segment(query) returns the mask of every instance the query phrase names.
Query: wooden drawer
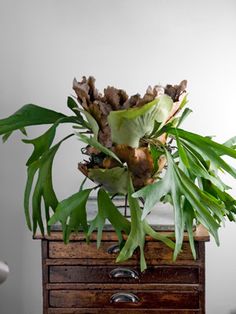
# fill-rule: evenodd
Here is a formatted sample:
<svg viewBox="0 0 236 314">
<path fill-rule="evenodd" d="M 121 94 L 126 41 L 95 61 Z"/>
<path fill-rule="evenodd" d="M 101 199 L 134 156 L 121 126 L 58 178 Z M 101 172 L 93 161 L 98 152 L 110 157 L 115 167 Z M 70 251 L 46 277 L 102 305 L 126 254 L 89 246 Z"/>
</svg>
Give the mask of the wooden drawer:
<svg viewBox="0 0 236 314">
<path fill-rule="evenodd" d="M 101 246 L 98 250 L 95 242 L 91 242 L 89 245 L 82 241 L 75 242 L 71 242 L 66 245 L 60 241 L 49 241 L 49 258 L 53 258 L 55 259 L 59 258 L 68 259 L 74 258 L 79 259 L 89 258 L 94 259 L 110 259 L 114 260 L 116 254 L 109 254 L 108 251 L 112 246 L 116 246 L 118 242 L 102 242 Z M 152 242 L 148 242 L 145 247 L 145 255 L 147 262 L 150 260 L 161 260 L 172 261 L 173 257 L 173 250 L 169 248 L 164 244 L 160 242 L 154 241 Z M 178 260 L 193 260 L 193 259 L 189 243 L 184 241 L 182 251 L 178 256 Z M 134 255 L 133 259 L 137 259 L 137 256 Z M 197 258 L 199 256 L 197 247 Z"/>
<path fill-rule="evenodd" d="M 117 237 L 113 231 L 103 232 L 101 247 L 97 251 L 96 234 L 91 237 L 91 243 L 87 245 L 82 234 L 76 234 L 71 237 L 71 241 L 68 245 L 64 245 L 61 232 L 53 233 L 42 240 L 43 282 L 43 314 L 50 314 L 149 314 L 205 314 L 205 242 L 209 238 L 204 232 L 201 236 L 197 229 L 194 236 L 197 255 L 197 260 L 193 260 L 187 236 L 184 240 L 183 249 L 177 260 L 173 262 L 173 251 L 160 242 L 148 237 L 145 246 L 145 255 L 148 267 L 146 271 L 141 274 L 139 263 L 140 258 L 138 249 L 131 259 L 121 264 L 115 262 L 118 251 L 112 251 L 111 247 L 117 246 Z M 137 302 L 110 302 L 111 298 L 115 293 L 132 293 L 138 297 Z M 122 268 L 130 271 L 134 271 L 137 276 L 112 277 L 111 273 L 118 269 Z"/>
<path fill-rule="evenodd" d="M 96 242 L 90 242 L 88 245 L 86 242 L 82 241 L 75 242 L 71 242 L 65 245 L 63 242 L 59 241 L 51 241 L 53 242 L 49 242 L 49 258 L 73 258 L 82 259 L 86 258 L 97 259 L 114 259 L 114 254 L 110 254 L 108 253 L 108 249 L 112 246 L 118 245 L 117 244 L 117 242 L 102 242 L 100 247 L 98 250 Z"/>
<path fill-rule="evenodd" d="M 81 265 L 75 266 L 66 266 L 49 266 L 49 282 L 52 283 L 119 283 L 155 283 L 176 284 L 180 283 L 185 284 L 195 284 L 199 283 L 199 267 L 177 266 L 157 266 L 149 267 L 145 272 L 141 273 L 138 267 L 116 266 L 85 266 Z"/>
<path fill-rule="evenodd" d="M 155 290 L 145 291 L 124 291 L 124 292 L 112 290 L 113 291 L 105 290 L 107 291 L 89 290 L 49 290 L 49 306 L 59 308 L 97 308 L 101 307 L 106 308 L 115 308 L 119 309 L 122 308 L 126 309 L 133 308 L 150 308 L 171 310 L 178 309 L 199 309 L 199 292 L 192 289 L 192 291 L 186 291 L 181 287 L 176 287 L 176 290 L 170 291 Z M 111 300 L 120 300 L 117 294 L 128 293 L 136 298 L 136 302 L 121 302 L 116 301 L 112 302 Z"/>
</svg>

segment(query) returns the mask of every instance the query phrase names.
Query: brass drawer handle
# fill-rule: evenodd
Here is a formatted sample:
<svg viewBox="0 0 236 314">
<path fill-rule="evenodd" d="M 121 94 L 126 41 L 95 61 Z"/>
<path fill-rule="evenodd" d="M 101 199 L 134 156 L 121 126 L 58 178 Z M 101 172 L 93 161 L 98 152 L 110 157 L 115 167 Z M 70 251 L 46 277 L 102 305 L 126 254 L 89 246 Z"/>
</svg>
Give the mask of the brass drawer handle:
<svg viewBox="0 0 236 314">
<path fill-rule="evenodd" d="M 108 248 L 107 251 L 109 254 L 116 254 L 120 252 L 120 249 L 118 244 L 114 245 L 113 245 Z"/>
<path fill-rule="evenodd" d="M 127 293 L 123 292 L 125 293 L 116 293 L 111 296 L 110 301 L 112 303 L 124 303 L 122 302 L 131 303 L 138 303 L 140 300 L 137 296 L 131 293 Z"/>
<path fill-rule="evenodd" d="M 112 278 L 126 278 L 139 279 L 139 277 L 138 273 L 134 270 L 127 268 L 120 267 L 116 268 L 112 270 L 111 271 L 109 275 Z"/>
</svg>

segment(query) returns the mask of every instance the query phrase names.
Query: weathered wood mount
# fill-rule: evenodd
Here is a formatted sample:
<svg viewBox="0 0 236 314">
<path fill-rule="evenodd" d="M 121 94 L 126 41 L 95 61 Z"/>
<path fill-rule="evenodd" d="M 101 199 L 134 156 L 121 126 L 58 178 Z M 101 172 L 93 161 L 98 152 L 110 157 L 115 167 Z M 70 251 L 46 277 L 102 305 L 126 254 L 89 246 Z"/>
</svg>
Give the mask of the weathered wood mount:
<svg viewBox="0 0 236 314">
<path fill-rule="evenodd" d="M 197 254 L 197 259 L 193 260 L 187 237 L 184 238 L 183 250 L 176 262 L 172 261 L 172 250 L 159 242 L 148 237 L 145 249 L 145 254 L 149 268 L 144 272 L 140 274 L 138 253 L 130 260 L 122 264 L 115 263 L 117 252 L 117 237 L 113 231 L 104 231 L 101 247 L 97 251 L 96 244 L 96 233 L 92 236 L 90 244 L 86 245 L 83 234 L 73 235 L 68 245 L 63 244 L 61 232 L 52 232 L 50 236 L 42 238 L 43 291 L 43 314 L 84 314 L 101 313 L 106 314 L 121 313 L 144 314 L 149 313 L 190 314 L 205 313 L 205 241 L 209 241 L 209 235 L 200 225 L 195 232 L 195 242 Z"/>
</svg>

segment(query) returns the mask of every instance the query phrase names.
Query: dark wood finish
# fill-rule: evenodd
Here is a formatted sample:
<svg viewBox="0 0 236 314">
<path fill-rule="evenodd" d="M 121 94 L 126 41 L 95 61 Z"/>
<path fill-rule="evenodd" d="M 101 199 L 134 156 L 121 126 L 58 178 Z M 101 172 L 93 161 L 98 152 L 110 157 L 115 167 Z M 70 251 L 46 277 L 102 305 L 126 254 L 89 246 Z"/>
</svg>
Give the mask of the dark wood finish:
<svg viewBox="0 0 236 314">
<path fill-rule="evenodd" d="M 92 242 L 88 244 L 82 241 L 76 242 L 71 242 L 66 245 L 60 241 L 49 241 L 49 258 L 76 258 L 81 259 L 85 258 L 98 259 L 102 258 L 105 259 L 110 259 L 114 260 L 115 254 L 109 254 L 108 251 L 109 248 L 117 244 L 117 242 L 111 242 L 107 241 L 102 243 L 98 250 L 96 242 Z M 161 260 L 173 260 L 173 250 L 159 242 L 153 242 L 151 241 L 146 243 L 145 250 L 145 256 L 147 261 L 155 259 L 160 261 Z M 189 243 L 185 242 L 183 245 L 183 251 L 179 254 L 178 259 L 181 260 L 192 260 L 192 255 Z M 137 259 L 137 257 L 134 256 L 134 259 Z"/>
<path fill-rule="evenodd" d="M 148 268 L 145 272 L 141 273 L 138 267 L 126 267 L 124 268 L 134 270 L 138 277 L 136 278 L 112 277 L 111 272 L 113 270 L 119 270 L 119 267 L 109 266 L 93 266 L 95 267 L 87 266 L 50 266 L 49 269 L 49 282 L 53 283 L 118 283 L 122 282 L 123 283 L 161 283 L 174 284 L 178 283 L 187 284 L 195 284 L 199 282 L 199 267 L 168 266 L 153 266 Z"/>
<path fill-rule="evenodd" d="M 199 281 L 203 288 L 200 292 L 200 308 L 205 309 L 205 243 L 203 242 L 199 243 L 198 242 L 199 249 L 201 253 L 201 257 L 204 262 L 204 264 L 199 269 Z"/>
<path fill-rule="evenodd" d="M 46 288 L 49 278 L 48 277 L 48 268 L 46 264 L 46 260 L 45 257 L 48 256 L 48 241 L 44 240 L 43 239 L 41 243 L 42 259 L 42 276 L 43 294 L 43 314 L 46 313 L 49 306 L 48 303 L 48 291 Z"/>
<path fill-rule="evenodd" d="M 51 290 L 49 293 L 49 302 L 51 307 L 63 308 L 64 307 L 79 308 L 88 307 L 121 308 L 144 308 L 148 309 L 149 308 L 168 309 L 172 310 L 177 309 L 199 309 L 199 291 L 173 291 L 166 293 L 166 291 L 153 290 L 147 291 L 135 291 L 131 290 L 129 291 L 138 297 L 139 301 L 136 303 L 127 302 L 115 303 L 110 302 L 111 297 L 116 293 L 120 292 L 120 290 L 105 291 L 101 292 L 96 290 L 92 290 L 88 291 L 84 290 Z"/>
<path fill-rule="evenodd" d="M 99 290 L 103 291 L 108 290 L 125 290 L 129 291 L 131 288 L 135 290 L 156 290 L 171 291 L 175 291 L 177 288 L 178 290 L 191 291 L 193 289 L 201 291 L 202 287 L 197 284 L 189 284 L 185 285 L 173 284 L 155 284 L 151 283 L 147 284 L 147 283 L 142 284 L 138 283 L 114 283 L 116 284 L 102 283 L 93 284 L 87 283 L 79 283 L 81 284 L 75 283 L 55 283 L 51 284 L 47 284 L 45 289 L 52 290 Z"/>
<path fill-rule="evenodd" d="M 113 259 L 70 259 L 63 259 L 65 258 L 59 259 L 60 258 L 54 259 L 46 259 L 46 263 L 48 266 L 51 265 L 95 265 L 93 266 L 100 265 L 110 265 L 117 266 L 121 265 L 120 263 L 116 263 L 116 257 L 115 255 Z M 158 258 L 154 259 L 149 259 L 148 262 L 148 266 L 165 265 L 183 265 L 183 260 L 178 259 L 174 262 L 173 260 L 158 260 Z M 184 265 L 187 266 L 201 266 L 203 261 L 202 262 L 201 257 L 200 256 L 198 260 L 184 260 Z M 128 260 L 121 264 L 124 265 L 136 266 L 139 265 L 139 258 L 137 257 L 133 257 L 133 258 Z"/>
<path fill-rule="evenodd" d="M 103 233 L 101 248 L 97 251 L 96 244 L 96 233 L 92 236 L 90 244 L 85 244 L 83 234 L 71 235 L 71 242 L 67 245 L 63 244 L 61 232 L 52 232 L 51 236 L 41 237 L 42 245 L 43 289 L 43 314 L 92 314 L 96 313 L 111 314 L 141 313 L 196 314 L 205 314 L 205 241 L 209 241 L 209 236 L 205 229 L 201 227 L 195 231 L 195 242 L 197 254 L 197 260 L 193 260 L 187 236 L 184 239 L 183 250 L 176 262 L 172 260 L 173 252 L 162 243 L 148 237 L 145 250 L 148 268 L 145 272 L 140 273 L 139 266 L 139 256 L 137 252 L 130 260 L 120 264 L 115 263 L 116 255 L 107 253 L 108 249 L 118 241 L 114 231 L 107 231 Z M 132 293 L 140 299 L 138 303 L 123 302 L 119 303 L 110 303 L 110 297 L 116 293 Z M 124 277 L 115 278 L 110 275 L 111 271 L 119 267 L 133 271 L 139 277 L 131 278 Z"/>
</svg>

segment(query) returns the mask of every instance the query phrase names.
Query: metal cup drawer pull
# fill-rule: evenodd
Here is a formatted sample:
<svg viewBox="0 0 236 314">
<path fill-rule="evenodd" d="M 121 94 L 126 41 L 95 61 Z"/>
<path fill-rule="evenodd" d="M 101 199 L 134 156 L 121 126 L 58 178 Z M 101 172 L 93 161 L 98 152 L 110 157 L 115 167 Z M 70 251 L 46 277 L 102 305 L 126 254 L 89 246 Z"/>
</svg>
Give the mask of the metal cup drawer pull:
<svg viewBox="0 0 236 314">
<path fill-rule="evenodd" d="M 139 277 L 138 273 L 134 270 L 127 268 L 119 267 L 110 271 L 109 276 L 112 278 L 126 278 L 139 279 Z"/>
<path fill-rule="evenodd" d="M 116 293 L 111 296 L 110 301 L 112 303 L 120 303 L 124 302 L 129 303 L 138 303 L 140 300 L 137 296 L 131 293 L 128 293 L 122 292 L 120 293 Z"/>
<path fill-rule="evenodd" d="M 120 252 L 119 244 L 115 244 L 117 245 L 113 245 L 108 248 L 107 251 L 109 254 L 116 254 Z"/>
</svg>

